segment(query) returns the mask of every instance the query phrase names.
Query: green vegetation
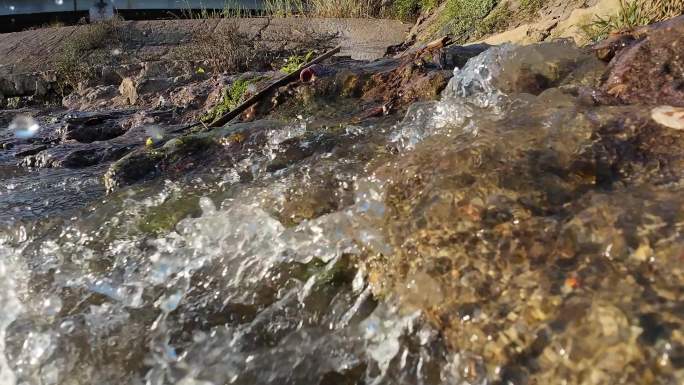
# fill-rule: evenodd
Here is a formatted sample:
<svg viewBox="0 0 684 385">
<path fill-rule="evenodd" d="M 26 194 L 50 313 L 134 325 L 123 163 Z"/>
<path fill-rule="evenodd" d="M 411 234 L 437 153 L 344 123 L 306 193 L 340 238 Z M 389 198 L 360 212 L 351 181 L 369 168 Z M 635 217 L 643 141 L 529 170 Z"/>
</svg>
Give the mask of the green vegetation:
<svg viewBox="0 0 684 385">
<path fill-rule="evenodd" d="M 222 9 L 209 9 L 205 7 L 198 9 L 193 9 L 189 1 L 185 0 L 185 6 L 181 11 L 182 18 L 187 19 L 218 19 L 231 18 L 248 17 L 250 16 L 250 12 L 243 9 L 239 2 L 225 1 Z"/>
<path fill-rule="evenodd" d="M 295 15 L 304 15 L 312 17 L 330 17 L 353 18 L 369 18 L 386 16 L 386 11 L 382 0 L 265 0 L 266 15 L 280 17 L 285 17 Z"/>
<path fill-rule="evenodd" d="M 285 73 L 290 74 L 296 71 L 303 65 L 312 59 L 314 55 L 314 51 L 310 51 L 305 55 L 293 55 L 287 58 L 285 61 L 286 64 L 279 70 Z"/>
<path fill-rule="evenodd" d="M 653 21 L 648 10 L 644 6 L 644 2 L 634 0 L 630 2 L 624 1 L 620 1 L 620 8 L 617 14 L 606 18 L 596 16 L 595 19 L 586 25 L 581 27 L 588 40 L 594 42 L 604 39 L 611 33 L 630 29 L 638 26 L 650 24 Z"/>
<path fill-rule="evenodd" d="M 402 20 L 408 21 L 413 19 L 422 12 L 434 8 L 437 4 L 437 0 L 394 0 L 393 7 L 392 16 Z"/>
<path fill-rule="evenodd" d="M 514 15 L 507 1 L 498 5 L 477 27 L 477 35 L 482 36 L 503 31 L 508 27 L 508 23 Z"/>
<path fill-rule="evenodd" d="M 544 4 L 544 0 L 520 0 L 520 9 L 525 15 L 530 16 L 534 15 L 542 8 Z"/>
<path fill-rule="evenodd" d="M 265 13 L 268 15 L 278 17 L 286 17 L 291 16 L 297 14 L 307 14 L 307 8 L 302 0 L 264 0 Z"/>
<path fill-rule="evenodd" d="M 197 216 L 202 213 L 198 205 L 199 197 L 192 195 L 181 199 L 172 198 L 158 206 L 151 208 L 138 223 L 138 228 L 143 232 L 155 235 L 164 233 L 173 229 L 179 221 L 185 218 Z"/>
<path fill-rule="evenodd" d="M 670 18 L 684 13 L 684 1 L 678 0 L 621 0 L 620 4 L 620 8 L 616 14 L 606 18 L 596 17 L 590 22 L 582 27 L 582 30 L 589 41 L 595 42 L 603 39 L 612 33 L 628 30 L 633 28 L 650 24 Z"/>
<path fill-rule="evenodd" d="M 96 71 L 98 67 L 106 63 L 111 57 L 109 50 L 125 41 L 127 37 L 121 25 L 121 19 L 114 20 L 86 25 L 70 36 L 61 48 L 55 61 L 55 67 L 59 92 L 64 95 L 77 88 L 80 83 L 89 81 L 97 76 Z"/>
<path fill-rule="evenodd" d="M 207 63 L 205 68 L 217 73 L 226 72 L 231 73 L 252 70 L 264 50 L 260 47 L 261 42 L 240 31 L 237 23 L 222 23 L 219 27 L 212 29 L 201 29 L 194 34 L 191 42 L 187 45 L 177 48 L 176 53 L 177 59 L 192 61 L 201 61 Z"/>
<path fill-rule="evenodd" d="M 441 22 L 449 31 L 453 33 L 455 41 L 464 42 L 475 35 L 480 21 L 487 17 L 497 4 L 496 0 L 447 0 L 445 11 L 442 15 Z"/>
<path fill-rule="evenodd" d="M 238 79 L 233 82 L 229 88 L 223 90 L 223 96 L 221 102 L 201 117 L 201 121 L 206 122 L 210 122 L 230 111 L 238 106 L 242 101 L 249 85 L 254 83 L 260 79 Z"/>
<path fill-rule="evenodd" d="M 621 7 L 617 14 L 606 18 L 597 17 L 588 24 L 582 27 L 582 30 L 590 41 L 598 41 L 607 37 L 610 33 L 630 29 L 639 26 L 649 24 L 652 20 L 651 18 L 643 7 L 643 3 L 636 1 L 629 2 L 621 1 Z"/>
</svg>

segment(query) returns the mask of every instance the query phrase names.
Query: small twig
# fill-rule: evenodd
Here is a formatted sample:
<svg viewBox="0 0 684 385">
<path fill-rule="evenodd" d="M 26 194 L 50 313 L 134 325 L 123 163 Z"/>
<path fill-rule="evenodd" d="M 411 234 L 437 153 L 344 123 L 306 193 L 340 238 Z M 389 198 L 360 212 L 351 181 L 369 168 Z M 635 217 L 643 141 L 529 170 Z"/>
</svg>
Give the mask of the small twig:
<svg viewBox="0 0 684 385">
<path fill-rule="evenodd" d="M 440 49 L 448 45 L 451 41 L 450 36 L 446 35 L 430 42 L 425 46 L 421 48 L 416 52 L 415 56 L 417 57 L 423 53 L 424 52 L 437 49 Z"/>
<path fill-rule="evenodd" d="M 426 45 L 412 51 L 413 49 L 409 48 L 395 56 L 395 58 L 399 58 L 403 57 L 408 54 L 412 54 L 416 57 L 426 51 L 436 49 L 443 48 L 451 43 L 451 39 L 449 35 L 446 35 L 430 42 Z"/>
<path fill-rule="evenodd" d="M 251 106 L 273 90 L 290 82 L 296 79 L 299 79 L 301 71 L 315 64 L 317 64 L 331 57 L 340 51 L 341 46 L 338 46 L 330 50 L 306 63 L 297 70 L 290 74 L 284 76 L 267 86 L 263 89 L 252 96 L 235 108 L 227 113 L 211 122 L 208 126 L 213 128 L 222 126 L 241 114 Z"/>
</svg>

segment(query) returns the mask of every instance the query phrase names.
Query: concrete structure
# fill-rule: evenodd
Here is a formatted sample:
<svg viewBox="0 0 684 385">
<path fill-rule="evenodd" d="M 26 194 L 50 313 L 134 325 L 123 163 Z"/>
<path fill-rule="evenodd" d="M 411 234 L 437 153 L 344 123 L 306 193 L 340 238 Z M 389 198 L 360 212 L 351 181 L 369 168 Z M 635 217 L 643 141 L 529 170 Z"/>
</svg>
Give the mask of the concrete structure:
<svg viewBox="0 0 684 385">
<path fill-rule="evenodd" d="M 112 8 L 123 11 L 181 10 L 186 9 L 211 9 L 238 8 L 248 10 L 257 10 L 262 9 L 262 0 L 100 0 L 0 0 L 0 16 L 12 16 L 50 13 L 89 12 L 93 9 Z"/>
</svg>

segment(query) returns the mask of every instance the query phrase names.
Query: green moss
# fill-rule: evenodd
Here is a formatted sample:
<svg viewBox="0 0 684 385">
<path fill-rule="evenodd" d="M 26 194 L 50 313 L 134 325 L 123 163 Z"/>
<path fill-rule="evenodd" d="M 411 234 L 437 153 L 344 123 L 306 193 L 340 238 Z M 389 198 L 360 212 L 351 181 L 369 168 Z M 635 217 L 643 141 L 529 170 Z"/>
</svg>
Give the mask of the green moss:
<svg viewBox="0 0 684 385">
<path fill-rule="evenodd" d="M 301 66 L 309 61 L 313 58 L 314 52 L 310 51 L 305 55 L 295 55 L 291 56 L 286 59 L 286 64 L 279 70 L 283 73 L 290 74 L 298 70 Z"/>
<path fill-rule="evenodd" d="M 181 199 L 172 199 L 165 202 L 160 205 L 150 209 L 138 223 L 138 228 L 145 233 L 156 234 L 166 233 L 174 228 L 179 221 L 187 217 L 200 215 L 201 211 L 198 204 L 198 197 L 192 196 Z"/>
<path fill-rule="evenodd" d="M 249 85 L 255 83 L 259 79 L 237 79 L 231 84 L 229 88 L 223 90 L 223 96 L 221 102 L 205 114 L 200 119 L 204 122 L 210 122 L 230 111 L 238 106 L 242 101 Z"/>
<path fill-rule="evenodd" d="M 165 162 L 175 163 L 187 156 L 207 152 L 220 144 L 215 136 L 205 133 L 199 133 L 197 134 L 191 134 L 172 139 L 165 143 L 163 147 L 153 151 L 158 151 Z"/>
<path fill-rule="evenodd" d="M 441 22 L 454 36 L 455 41 L 460 42 L 464 42 L 476 35 L 478 26 L 485 17 L 493 10 L 497 3 L 497 0 L 447 0 L 445 11 L 442 16 Z"/>
</svg>

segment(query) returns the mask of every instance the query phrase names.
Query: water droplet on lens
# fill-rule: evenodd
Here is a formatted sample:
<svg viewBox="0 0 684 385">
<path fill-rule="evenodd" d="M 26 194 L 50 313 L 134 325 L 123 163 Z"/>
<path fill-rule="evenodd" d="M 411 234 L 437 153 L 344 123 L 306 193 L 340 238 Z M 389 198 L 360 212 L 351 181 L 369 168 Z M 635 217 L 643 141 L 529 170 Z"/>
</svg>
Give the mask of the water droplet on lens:
<svg viewBox="0 0 684 385">
<path fill-rule="evenodd" d="M 162 140 L 164 136 L 164 133 L 162 128 L 158 126 L 154 125 L 150 125 L 145 127 L 145 131 L 148 137 L 152 139 L 153 143 L 156 143 Z"/>
<path fill-rule="evenodd" d="M 40 128 L 38 122 L 30 116 L 26 115 L 17 115 L 12 121 L 9 126 L 8 129 L 14 132 L 15 137 L 20 138 L 30 138 L 34 136 Z"/>
</svg>

